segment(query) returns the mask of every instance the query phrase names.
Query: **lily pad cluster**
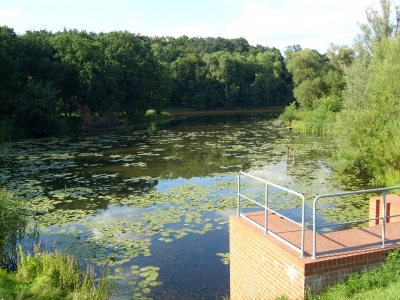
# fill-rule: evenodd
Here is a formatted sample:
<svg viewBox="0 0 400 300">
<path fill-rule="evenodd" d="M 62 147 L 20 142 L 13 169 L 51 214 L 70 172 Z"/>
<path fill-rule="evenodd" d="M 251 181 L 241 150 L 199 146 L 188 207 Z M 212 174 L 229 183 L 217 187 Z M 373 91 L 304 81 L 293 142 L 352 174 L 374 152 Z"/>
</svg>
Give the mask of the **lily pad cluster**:
<svg viewBox="0 0 400 300">
<path fill-rule="evenodd" d="M 131 294 L 136 299 L 147 299 L 155 289 L 161 289 L 158 266 L 139 266 L 134 259 L 152 256 L 152 246 L 157 245 L 173 246 L 177 241 L 194 234 L 207 236 L 212 231 L 228 231 L 227 215 L 223 218 L 208 218 L 207 213 L 218 211 L 224 213 L 237 206 L 237 173 L 241 170 L 305 194 L 310 207 L 315 195 L 361 188 L 366 184 L 352 174 L 336 174 L 329 166 L 328 160 L 335 145 L 326 137 L 310 136 L 287 131 L 278 126 L 274 117 L 258 115 L 242 121 L 234 120 L 211 125 L 177 126 L 165 124 L 150 134 L 147 130 L 132 132 L 110 132 L 89 136 L 74 136 L 37 140 L 26 140 L 1 144 L 0 159 L 0 185 L 19 196 L 26 204 L 26 209 L 41 225 L 42 239 L 57 242 L 58 246 L 81 259 L 101 267 L 108 266 L 116 281 L 130 281 Z M 328 222 L 344 221 L 365 216 L 368 210 L 367 195 L 361 195 L 322 203 L 318 213 Z M 287 194 L 269 189 L 269 205 L 283 213 L 287 210 L 300 207 L 299 201 Z M 245 194 L 261 201 L 265 198 L 265 188 L 254 182 L 243 180 L 241 188 Z M 229 262 L 229 253 L 221 251 L 221 267 Z M 253 204 L 244 202 L 241 206 L 246 209 L 256 209 Z"/>
</svg>

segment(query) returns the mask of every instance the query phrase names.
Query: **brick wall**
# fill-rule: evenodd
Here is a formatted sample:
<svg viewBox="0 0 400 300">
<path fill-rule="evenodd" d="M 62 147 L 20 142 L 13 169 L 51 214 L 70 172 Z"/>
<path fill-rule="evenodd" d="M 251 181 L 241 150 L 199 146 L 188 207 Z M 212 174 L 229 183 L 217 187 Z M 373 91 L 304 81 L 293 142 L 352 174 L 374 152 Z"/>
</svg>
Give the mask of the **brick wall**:
<svg viewBox="0 0 400 300">
<path fill-rule="evenodd" d="M 377 248 L 372 251 L 367 251 L 364 253 L 341 255 L 340 253 L 325 259 L 319 260 L 306 264 L 305 269 L 305 285 L 309 287 L 313 292 L 317 292 L 325 290 L 329 286 L 342 280 L 347 279 L 350 274 L 356 272 L 361 271 L 380 265 L 385 259 L 385 255 L 388 249 Z"/>
<path fill-rule="evenodd" d="M 389 246 L 384 249 L 379 246 L 362 250 L 345 252 L 321 256 L 315 260 L 311 259 L 310 250 L 305 258 L 300 258 L 298 253 L 272 236 L 264 234 L 262 230 L 242 218 L 232 215 L 230 219 L 230 299 L 234 300 L 253 299 L 274 299 L 282 295 L 290 299 L 304 299 L 307 286 L 314 292 L 322 291 L 327 287 L 343 279 L 347 278 L 350 273 L 363 270 L 381 264 L 385 258 L 385 253 L 396 246 Z M 310 241 L 306 242 L 306 248 L 310 246 Z"/>
<path fill-rule="evenodd" d="M 264 235 L 263 231 L 244 220 L 235 216 L 230 216 L 230 299 L 234 300 L 251 299 L 273 299 L 282 295 L 292 299 L 296 299 L 302 297 L 304 293 L 304 270 L 297 260 L 298 253 L 278 241 L 272 237 Z"/>
</svg>

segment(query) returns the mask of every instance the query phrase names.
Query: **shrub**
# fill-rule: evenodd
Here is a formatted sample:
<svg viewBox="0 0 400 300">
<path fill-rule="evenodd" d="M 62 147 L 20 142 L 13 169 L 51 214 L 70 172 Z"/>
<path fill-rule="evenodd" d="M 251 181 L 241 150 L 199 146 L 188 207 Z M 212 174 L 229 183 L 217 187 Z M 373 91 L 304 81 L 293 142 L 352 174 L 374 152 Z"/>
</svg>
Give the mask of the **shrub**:
<svg viewBox="0 0 400 300">
<path fill-rule="evenodd" d="M 284 111 L 279 117 L 280 120 L 284 122 L 284 124 L 289 125 L 291 125 L 293 120 L 299 119 L 298 118 L 298 111 L 296 107 L 296 102 L 292 102 L 290 105 L 286 106 Z"/>
<path fill-rule="evenodd" d="M 167 112 L 157 112 L 157 111 L 153 109 L 148 109 L 150 110 L 147 110 L 144 116 L 147 118 L 170 118 L 171 116 L 171 114 Z"/>
<path fill-rule="evenodd" d="M 152 109 L 150 109 L 146 111 L 145 116 L 145 117 L 152 118 L 156 117 L 157 115 L 157 114 L 156 110 Z"/>
</svg>

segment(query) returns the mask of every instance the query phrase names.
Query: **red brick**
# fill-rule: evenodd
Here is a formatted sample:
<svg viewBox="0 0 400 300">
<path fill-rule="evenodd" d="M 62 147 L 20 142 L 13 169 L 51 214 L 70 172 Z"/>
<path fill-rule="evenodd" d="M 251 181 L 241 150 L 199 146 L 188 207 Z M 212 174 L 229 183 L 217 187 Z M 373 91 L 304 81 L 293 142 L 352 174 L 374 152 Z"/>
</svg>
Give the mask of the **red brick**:
<svg viewBox="0 0 400 300">
<path fill-rule="evenodd" d="M 298 258 L 300 254 L 270 235 L 264 235 L 263 231 L 241 218 L 230 216 L 230 247 L 231 259 L 230 268 L 231 292 L 230 299 L 234 300 L 249 299 L 269 299 L 284 295 L 291 299 L 303 299 L 307 285 L 316 292 L 342 279 L 346 279 L 349 274 L 381 263 L 385 258 L 384 254 L 391 249 L 400 247 L 399 243 L 388 244 L 386 248 L 373 247 L 352 251 L 346 251 L 337 245 L 354 246 L 355 241 L 369 243 L 374 242 L 380 231 L 380 226 L 371 226 L 362 230 L 352 230 L 328 233 L 317 237 L 317 260 L 312 260 L 309 256 L 305 258 Z M 287 229 L 286 226 L 281 226 L 278 231 L 287 239 L 297 246 L 300 242 L 300 231 Z M 391 240 L 395 234 L 400 239 L 400 231 L 391 221 L 387 226 L 387 237 Z M 312 254 L 312 237 L 310 231 L 306 231 L 305 251 Z M 338 253 L 326 255 L 322 252 L 338 248 Z M 279 224 L 286 224 L 281 219 Z"/>
</svg>

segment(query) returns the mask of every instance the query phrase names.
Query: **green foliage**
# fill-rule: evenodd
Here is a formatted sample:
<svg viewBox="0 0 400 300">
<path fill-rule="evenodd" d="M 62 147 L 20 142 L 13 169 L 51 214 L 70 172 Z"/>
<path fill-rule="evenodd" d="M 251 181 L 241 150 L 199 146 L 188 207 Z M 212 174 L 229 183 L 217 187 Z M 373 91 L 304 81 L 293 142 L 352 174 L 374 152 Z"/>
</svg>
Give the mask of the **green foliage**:
<svg viewBox="0 0 400 300">
<path fill-rule="evenodd" d="M 51 84 L 45 84 L 31 80 L 27 84 L 26 91 L 19 98 L 19 107 L 15 110 L 15 114 L 14 118 L 16 123 L 24 128 L 28 129 L 31 135 L 36 136 L 47 136 L 58 132 L 60 124 L 57 115 L 57 93 L 51 86 Z"/>
<path fill-rule="evenodd" d="M 350 66 L 353 62 L 355 58 L 355 51 L 354 49 L 347 46 L 340 46 L 332 44 L 331 44 L 329 48 L 326 53 L 326 55 L 329 60 L 330 64 L 331 64 L 337 69 L 342 70 L 345 68 Z"/>
<path fill-rule="evenodd" d="M 71 117 L 81 107 L 87 107 L 92 114 L 101 118 L 105 116 L 124 115 L 132 119 L 143 114 L 149 109 L 160 111 L 169 103 L 169 107 L 198 109 L 260 107 L 286 104 L 293 100 L 290 79 L 285 67 L 283 57 L 278 49 L 260 46 L 252 47 L 244 38 L 232 39 L 217 38 L 159 37 L 151 38 L 123 31 L 98 34 L 75 30 L 65 30 L 54 34 L 45 30 L 29 31 L 22 35 L 16 35 L 12 28 L 0 27 L 0 56 L 2 63 L 0 74 L 0 119 L 12 121 L 2 128 L 2 136 L 13 137 L 9 125 L 24 129 L 32 136 L 44 136 L 56 133 L 60 129 L 56 118 L 61 114 Z"/>
<path fill-rule="evenodd" d="M 370 291 L 377 291 L 376 296 L 381 299 L 380 295 L 385 292 L 385 289 L 392 284 L 395 283 L 399 286 L 400 280 L 400 253 L 398 248 L 389 253 L 384 263 L 380 266 L 364 272 L 351 274 L 348 279 L 328 288 L 325 292 L 315 295 L 308 295 L 307 299 L 313 300 L 324 299 L 324 300 L 333 299 L 337 300 L 342 299 L 377 299 L 366 297 Z M 391 298 L 395 300 L 398 296 L 397 293 L 396 298 Z"/>
<path fill-rule="evenodd" d="M 400 156 L 398 152 L 399 146 L 400 124 L 398 117 L 400 110 L 400 85 L 397 79 L 400 75 L 400 37 L 383 40 L 374 47 L 374 54 L 369 67 L 366 67 L 366 59 L 362 58 L 345 74 L 350 87 L 354 87 L 354 90 L 346 91 L 343 104 L 344 108 L 338 118 L 336 129 L 339 145 L 336 158 L 338 168 L 364 173 L 374 178 L 375 184 L 385 184 L 389 183 L 397 185 L 400 171 Z"/>
<path fill-rule="evenodd" d="M 9 117 L 5 116 L 0 116 L 0 142 L 4 141 L 8 141 L 11 140 L 12 132 L 13 124 L 12 126 L 11 120 Z"/>
<path fill-rule="evenodd" d="M 0 59 L 1 63 L 0 74 L 0 117 L 5 116 L 10 117 L 11 114 L 15 105 L 14 101 L 18 91 L 18 81 L 19 77 L 18 70 L 18 37 L 15 33 L 13 29 L 5 26 L 0 26 Z"/>
<path fill-rule="evenodd" d="M 317 106 L 314 110 L 300 109 L 296 109 L 296 102 L 291 103 L 289 106 L 286 106 L 284 111 L 279 117 L 285 124 L 290 126 L 297 130 L 298 130 L 310 133 L 331 133 L 334 124 L 336 120 L 336 113 L 340 108 L 340 100 L 334 97 L 328 96 L 317 100 L 315 105 Z"/>
<path fill-rule="evenodd" d="M 0 227 L 0 267 L 3 267 L 9 270 L 15 269 L 17 264 L 17 246 L 23 239 L 27 229 L 28 223 L 27 218 L 24 213 L 24 203 L 16 197 L 4 189 L 0 188 L 0 220 L 1 218 Z"/>
<path fill-rule="evenodd" d="M 293 89 L 294 96 L 302 108 L 309 109 L 313 109 L 315 106 L 314 101 L 327 93 L 327 88 L 322 78 L 324 74 L 324 62 L 322 57 L 318 52 L 308 49 L 295 52 L 291 52 L 287 59 L 286 64 L 288 71 L 293 75 L 294 91 Z"/>
<path fill-rule="evenodd" d="M 335 113 L 341 111 L 342 107 L 342 99 L 338 97 L 332 96 L 325 96 L 316 100 L 316 105 L 318 108 L 322 107 L 323 109 L 328 111 L 335 112 Z"/>
<path fill-rule="evenodd" d="M 359 45 L 367 50 L 366 51 L 370 53 L 374 53 L 374 45 L 378 43 L 387 38 L 396 36 L 399 29 L 400 15 L 400 6 L 394 6 L 395 13 L 396 17 L 395 20 L 391 20 L 391 4 L 389 0 L 380 0 L 381 11 L 376 10 L 373 6 L 369 6 L 365 11 L 367 20 L 367 23 L 359 24 L 362 34 L 358 36 L 358 39 L 362 45 Z"/>
<path fill-rule="evenodd" d="M 298 111 L 296 107 L 296 102 L 292 102 L 291 104 L 285 107 L 284 111 L 279 117 L 279 119 L 283 121 L 284 123 L 285 124 L 290 126 L 294 120 L 298 119 Z"/>
<path fill-rule="evenodd" d="M 145 117 L 152 118 L 156 117 L 157 115 L 157 114 L 156 110 L 152 109 L 150 109 L 146 111 L 145 116 Z"/>
<path fill-rule="evenodd" d="M 145 112 L 144 117 L 150 119 L 163 119 L 170 118 L 173 116 L 170 113 L 162 111 L 163 112 L 159 112 L 153 109 L 150 109 Z"/>
<path fill-rule="evenodd" d="M 345 83 L 343 75 L 343 70 L 352 63 L 354 56 L 354 50 L 344 46 L 338 46 L 332 45 L 326 55 L 320 55 L 317 51 L 308 49 L 288 52 L 287 65 L 288 70 L 292 75 L 294 86 L 293 95 L 299 103 L 301 107 L 307 110 L 311 110 L 317 108 L 320 104 L 322 98 L 323 103 L 327 98 L 332 105 L 332 99 L 335 104 L 327 108 L 333 111 L 338 111 L 342 108 L 340 104 Z"/>
<path fill-rule="evenodd" d="M 299 110 L 297 114 L 297 120 L 293 121 L 292 124 L 293 128 L 299 130 L 309 133 L 317 133 L 330 134 L 332 130 L 333 125 L 336 119 L 336 114 L 323 105 L 322 105 L 313 110 Z"/>
<path fill-rule="evenodd" d="M 52 252 L 40 250 L 40 246 L 35 245 L 33 256 L 25 254 L 20 246 L 20 251 L 21 263 L 15 273 L 7 274 L 4 270 L 0 270 L 0 296 L 4 299 L 108 299 L 110 295 L 109 282 L 108 277 L 98 278 L 92 266 L 87 267 L 86 271 L 82 272 L 76 260 L 56 249 Z"/>
</svg>

